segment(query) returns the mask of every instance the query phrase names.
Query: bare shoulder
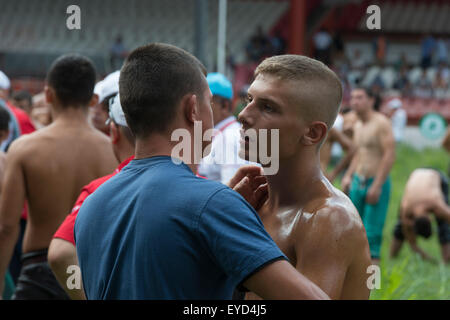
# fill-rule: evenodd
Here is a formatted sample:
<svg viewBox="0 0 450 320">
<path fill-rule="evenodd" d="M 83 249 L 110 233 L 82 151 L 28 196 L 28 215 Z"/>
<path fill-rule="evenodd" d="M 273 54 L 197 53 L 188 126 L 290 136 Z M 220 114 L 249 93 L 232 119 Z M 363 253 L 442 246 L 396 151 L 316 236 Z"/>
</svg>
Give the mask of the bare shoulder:
<svg viewBox="0 0 450 320">
<path fill-rule="evenodd" d="M 376 112 L 374 118 L 374 119 L 379 126 L 379 127 L 386 128 L 391 128 L 391 121 L 388 117 L 383 114 L 379 112 Z"/>
<path fill-rule="evenodd" d="M 341 191 L 330 184 L 328 187 L 330 191 L 330 196 L 326 199 L 325 204 L 318 209 L 314 215 L 314 223 L 320 228 L 320 232 L 314 233 L 314 236 L 318 236 L 328 238 L 327 241 L 333 240 L 340 248 L 344 247 L 350 250 L 359 244 L 363 245 L 367 241 L 366 238 L 365 228 L 357 211 L 350 199 Z"/>
</svg>

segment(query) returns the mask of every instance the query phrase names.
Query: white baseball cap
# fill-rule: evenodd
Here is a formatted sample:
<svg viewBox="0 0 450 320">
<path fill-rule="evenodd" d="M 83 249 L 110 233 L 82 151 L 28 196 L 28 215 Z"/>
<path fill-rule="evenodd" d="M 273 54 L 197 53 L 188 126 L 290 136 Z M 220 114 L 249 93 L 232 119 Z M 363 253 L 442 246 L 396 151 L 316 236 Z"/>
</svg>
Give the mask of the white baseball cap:
<svg viewBox="0 0 450 320">
<path fill-rule="evenodd" d="M 402 106 L 402 101 L 400 99 L 396 98 L 394 99 L 390 101 L 389 100 L 388 106 L 390 109 L 394 109 L 401 108 Z"/>
<path fill-rule="evenodd" d="M 117 95 L 110 99 L 109 104 L 110 104 L 109 109 L 109 115 L 110 119 L 114 121 L 117 124 L 121 126 L 128 127 L 124 113 L 122 107 L 120 103 L 120 96 L 118 93 Z"/>
<path fill-rule="evenodd" d="M 5 73 L 0 70 L 0 89 L 5 90 L 9 90 L 10 88 L 10 81 L 8 77 L 7 77 Z"/>
<path fill-rule="evenodd" d="M 98 95 L 99 99 L 98 103 L 102 103 L 103 102 L 105 98 L 118 93 L 119 91 L 119 82 L 120 70 L 118 70 L 106 76 L 102 81 L 101 81 L 97 83 L 94 89 L 94 94 Z"/>
</svg>

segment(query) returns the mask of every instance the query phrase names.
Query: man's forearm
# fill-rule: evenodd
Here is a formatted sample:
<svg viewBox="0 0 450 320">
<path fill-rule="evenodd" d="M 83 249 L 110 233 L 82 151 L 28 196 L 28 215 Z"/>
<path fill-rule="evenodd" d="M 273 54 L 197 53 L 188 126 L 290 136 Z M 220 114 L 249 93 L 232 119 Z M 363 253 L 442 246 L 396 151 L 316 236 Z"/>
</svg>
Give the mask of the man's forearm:
<svg viewBox="0 0 450 320">
<path fill-rule="evenodd" d="M 341 171 L 343 171 L 348 164 L 352 165 L 352 160 L 354 157 L 356 150 L 355 148 L 352 148 L 336 166 L 332 172 L 331 174 L 333 177 L 337 177 Z"/>
<path fill-rule="evenodd" d="M 3 290 L 4 284 L 4 280 L 13 252 L 16 243 L 19 235 L 19 225 L 12 227 L 5 226 L 0 224 L 0 294 Z"/>
<path fill-rule="evenodd" d="M 382 158 L 379 169 L 375 177 L 373 185 L 379 188 L 383 185 L 386 180 L 393 165 L 395 160 L 395 150 L 390 150 L 385 152 Z"/>
</svg>

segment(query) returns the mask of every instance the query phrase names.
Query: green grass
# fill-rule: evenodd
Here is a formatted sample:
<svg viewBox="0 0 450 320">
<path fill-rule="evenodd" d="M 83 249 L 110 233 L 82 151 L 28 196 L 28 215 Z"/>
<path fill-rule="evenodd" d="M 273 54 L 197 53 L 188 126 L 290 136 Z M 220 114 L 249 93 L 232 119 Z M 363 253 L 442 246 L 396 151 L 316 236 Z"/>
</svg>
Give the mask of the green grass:
<svg viewBox="0 0 450 320">
<path fill-rule="evenodd" d="M 433 236 L 427 240 L 419 238 L 418 242 L 420 246 L 437 260 L 437 265 L 424 261 L 410 249 L 405 243 L 398 257 L 392 260 L 389 256 L 389 249 L 392 238 L 392 232 L 398 218 L 398 209 L 404 187 L 408 177 L 415 168 L 422 167 L 433 167 L 447 172 L 449 157 L 445 150 L 427 149 L 420 152 L 405 146 L 399 146 L 397 150 L 397 156 L 395 164 L 391 172 L 392 182 L 392 193 L 384 229 L 381 253 L 381 288 L 372 290 L 371 299 L 381 300 L 390 299 L 399 299 L 403 300 L 416 299 L 450 299 L 450 265 L 443 265 L 437 234 L 436 224 L 433 225 Z"/>
</svg>

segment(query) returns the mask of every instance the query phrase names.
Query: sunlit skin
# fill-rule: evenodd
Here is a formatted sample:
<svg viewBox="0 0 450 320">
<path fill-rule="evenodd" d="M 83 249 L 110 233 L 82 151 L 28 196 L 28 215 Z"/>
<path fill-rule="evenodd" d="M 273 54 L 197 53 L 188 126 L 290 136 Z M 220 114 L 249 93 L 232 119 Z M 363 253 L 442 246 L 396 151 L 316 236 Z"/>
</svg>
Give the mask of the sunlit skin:
<svg viewBox="0 0 450 320">
<path fill-rule="evenodd" d="M 318 121 L 307 122 L 302 117 L 302 108 L 308 108 L 301 104 L 301 83 L 279 79 L 270 75 L 259 74 L 248 90 L 248 104 L 239 115 L 239 119 L 243 126 L 243 130 L 254 129 L 279 129 L 279 171 L 275 175 L 267 176 L 269 193 L 268 199 L 259 211 L 263 224 L 268 232 L 296 269 L 316 284 L 333 299 L 367 299 L 370 293 L 366 283 L 368 276 L 366 271 L 370 263 L 370 253 L 365 231 L 358 213 L 349 199 L 326 179 L 321 171 L 318 146 L 327 134 L 327 127 L 324 122 Z M 241 140 L 240 156 L 245 158 L 249 157 L 249 141 Z M 258 299 L 254 293 L 248 293 L 246 299 Z"/>
<path fill-rule="evenodd" d="M 414 229 L 414 223 L 416 218 L 422 217 L 426 217 L 431 220 L 433 216 L 450 223 L 450 207 L 446 204 L 441 187 L 441 178 L 437 171 L 430 169 L 421 168 L 413 171 L 406 183 L 401 202 L 400 209 L 400 218 L 402 225 L 402 230 L 406 241 L 410 246 L 412 250 L 420 254 L 425 260 L 433 260 L 430 256 L 417 245 L 416 236 Z M 404 242 L 394 238 L 391 244 L 391 257 L 397 256 Z M 444 262 L 450 263 L 450 242 L 441 246 L 441 252 Z"/>
<path fill-rule="evenodd" d="M 25 200 L 28 201 L 29 215 L 23 241 L 22 251 L 25 253 L 48 248 L 53 235 L 72 207 L 82 187 L 91 181 L 109 173 L 118 165 L 107 137 L 90 126 L 87 120 L 87 108 L 61 107 L 54 89 L 49 86 L 46 90 L 46 101 L 51 104 L 54 120 L 52 124 L 33 133 L 22 137 L 13 142 L 8 153 L 0 204 L 0 292 L 3 287 L 3 281 L 19 232 L 19 221 Z"/>
</svg>

